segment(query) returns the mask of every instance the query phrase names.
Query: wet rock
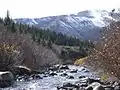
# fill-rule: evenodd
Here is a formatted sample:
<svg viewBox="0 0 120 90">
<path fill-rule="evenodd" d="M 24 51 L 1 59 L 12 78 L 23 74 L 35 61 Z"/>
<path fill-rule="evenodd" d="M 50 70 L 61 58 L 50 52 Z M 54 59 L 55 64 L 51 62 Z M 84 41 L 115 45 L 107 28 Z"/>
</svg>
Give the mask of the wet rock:
<svg viewBox="0 0 120 90">
<path fill-rule="evenodd" d="M 28 75 L 24 75 L 22 76 L 16 76 L 16 81 L 29 81 L 29 77 L 30 78 Z"/>
<path fill-rule="evenodd" d="M 59 70 L 59 66 L 52 66 L 54 67 L 50 67 L 49 70 L 54 71 L 55 71 Z"/>
<path fill-rule="evenodd" d="M 106 89 L 104 90 L 115 90 L 113 89 L 115 88 L 110 85 L 104 85 L 102 86 Z"/>
<path fill-rule="evenodd" d="M 0 87 L 2 88 L 11 86 L 14 82 L 14 77 L 12 73 L 8 71 L 4 71 L 6 72 L 0 72 Z"/>
<path fill-rule="evenodd" d="M 100 84 L 101 83 L 95 82 L 91 84 L 86 87 L 86 90 L 105 90 L 105 88 Z"/>
<path fill-rule="evenodd" d="M 75 70 L 70 71 L 70 73 L 77 73 L 78 70 L 77 69 Z"/>
<path fill-rule="evenodd" d="M 99 80 L 88 78 L 87 81 L 88 85 L 89 84 L 96 82 L 101 83 L 101 81 Z"/>
<path fill-rule="evenodd" d="M 72 90 L 76 88 L 77 90 L 81 87 L 78 85 L 73 84 L 69 83 L 67 83 L 62 86 L 64 87 L 60 87 L 63 89 Z"/>
<path fill-rule="evenodd" d="M 66 78 L 70 79 L 74 79 L 74 77 L 73 76 L 69 76 Z"/>
<path fill-rule="evenodd" d="M 51 73 L 48 75 L 53 76 L 57 75 L 57 73 L 53 73 L 55 72 Z"/>
<path fill-rule="evenodd" d="M 15 71 L 13 71 L 15 75 L 22 75 L 20 76 L 27 75 L 31 75 L 31 69 L 30 69 L 25 66 L 14 66 L 13 69 Z"/>
<path fill-rule="evenodd" d="M 85 76 L 80 76 L 79 79 L 86 78 Z"/>
<path fill-rule="evenodd" d="M 33 74 L 31 77 L 34 79 L 43 79 L 40 75 L 36 74 Z"/>
<path fill-rule="evenodd" d="M 120 86 L 116 86 L 115 85 L 114 90 L 120 90 Z"/>
<path fill-rule="evenodd" d="M 48 77 L 48 75 L 43 75 L 43 77 Z"/>
<path fill-rule="evenodd" d="M 93 90 L 93 88 L 91 87 L 89 87 L 84 90 Z"/>
<path fill-rule="evenodd" d="M 105 90 L 105 88 L 104 87 L 100 85 L 101 86 L 97 86 L 92 89 L 94 90 Z"/>
<path fill-rule="evenodd" d="M 91 72 L 88 70 L 83 71 L 86 73 L 87 73 Z"/>
<path fill-rule="evenodd" d="M 81 87 L 87 87 L 89 85 L 85 83 L 81 83 L 80 86 Z"/>
<path fill-rule="evenodd" d="M 64 74 L 59 75 L 64 77 L 67 76 L 69 75 L 67 73 L 62 73 Z"/>
<path fill-rule="evenodd" d="M 105 90 L 114 90 L 114 88 L 105 88 Z M 119 88 L 118 90 L 120 90 Z"/>
<path fill-rule="evenodd" d="M 70 68 L 66 65 L 67 66 L 61 66 L 60 69 L 68 69 Z"/>
</svg>

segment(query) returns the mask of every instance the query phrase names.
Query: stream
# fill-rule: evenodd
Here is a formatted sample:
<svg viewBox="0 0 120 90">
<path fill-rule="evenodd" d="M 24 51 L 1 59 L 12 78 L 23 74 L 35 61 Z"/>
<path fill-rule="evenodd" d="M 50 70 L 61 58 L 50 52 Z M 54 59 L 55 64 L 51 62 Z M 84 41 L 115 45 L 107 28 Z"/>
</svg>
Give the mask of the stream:
<svg viewBox="0 0 120 90">
<path fill-rule="evenodd" d="M 57 90 L 57 86 L 61 86 L 66 83 L 72 83 L 74 84 L 81 81 L 81 82 L 86 80 L 88 78 L 98 78 L 98 76 L 94 73 L 96 72 L 92 72 L 88 69 L 83 67 L 72 65 L 68 65 L 69 69 L 67 70 L 63 70 L 55 71 L 54 72 L 56 75 L 52 76 L 51 76 L 47 73 L 53 73 L 53 72 L 53 71 L 49 70 L 49 71 L 45 73 L 47 74 L 40 74 L 38 75 L 42 77 L 42 79 L 31 80 L 27 81 L 19 80 L 21 81 L 16 81 L 13 86 L 12 86 L 8 88 L 0 89 L 1 90 Z M 80 76 L 84 76 L 83 78 L 79 78 Z M 63 76 L 63 74 L 68 74 L 65 76 Z M 77 70 L 77 72 L 75 72 L 73 71 Z"/>
</svg>

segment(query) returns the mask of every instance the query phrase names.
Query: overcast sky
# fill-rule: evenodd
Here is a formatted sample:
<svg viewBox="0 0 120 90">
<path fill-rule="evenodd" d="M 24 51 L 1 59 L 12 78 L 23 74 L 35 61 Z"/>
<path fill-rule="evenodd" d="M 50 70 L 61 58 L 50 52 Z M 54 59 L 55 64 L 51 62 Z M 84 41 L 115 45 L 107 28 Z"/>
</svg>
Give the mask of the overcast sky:
<svg viewBox="0 0 120 90">
<path fill-rule="evenodd" d="M 13 18 L 24 18 L 31 17 L 29 18 L 40 17 L 51 16 L 58 15 L 74 13 L 76 13 L 80 11 L 94 9 L 108 9 L 117 8 L 119 7 L 120 9 L 120 0 L 0 0 L 0 16 L 3 17 L 6 15 L 6 11 L 9 10 L 12 17 Z"/>
</svg>

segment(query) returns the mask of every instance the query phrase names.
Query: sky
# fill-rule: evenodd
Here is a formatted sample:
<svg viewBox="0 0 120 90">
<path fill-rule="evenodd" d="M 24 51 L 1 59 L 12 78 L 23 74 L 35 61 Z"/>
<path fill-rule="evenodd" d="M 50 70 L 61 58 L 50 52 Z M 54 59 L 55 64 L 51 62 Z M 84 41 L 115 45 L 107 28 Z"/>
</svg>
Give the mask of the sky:
<svg viewBox="0 0 120 90">
<path fill-rule="evenodd" d="M 6 15 L 6 11 L 9 10 L 10 14 L 11 17 L 14 18 L 37 18 L 49 16 L 62 15 L 76 13 L 81 11 L 88 10 L 100 9 L 109 10 L 115 8 L 120 8 L 120 0 L 0 0 L 0 17 L 4 17 Z"/>
</svg>

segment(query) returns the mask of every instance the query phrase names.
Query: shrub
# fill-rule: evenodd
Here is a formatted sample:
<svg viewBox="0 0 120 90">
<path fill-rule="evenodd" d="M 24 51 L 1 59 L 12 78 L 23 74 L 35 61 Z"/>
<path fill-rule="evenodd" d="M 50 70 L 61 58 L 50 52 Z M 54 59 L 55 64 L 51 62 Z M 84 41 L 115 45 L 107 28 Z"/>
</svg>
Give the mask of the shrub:
<svg viewBox="0 0 120 90">
<path fill-rule="evenodd" d="M 15 57 L 17 53 L 18 54 L 17 50 L 16 50 L 14 45 L 12 45 L 5 43 L 0 43 L 0 70 L 4 70 L 3 71 L 9 68 L 14 65 L 15 61 Z"/>
<path fill-rule="evenodd" d="M 105 31 L 102 38 L 103 41 L 102 41 L 96 45 L 96 48 L 92 51 L 90 56 L 88 58 L 87 63 L 92 66 L 95 66 L 95 68 L 101 68 L 106 72 L 107 72 L 111 75 L 113 75 L 119 78 L 120 78 L 120 22 L 116 22 L 118 23 L 113 23 L 109 25 L 109 26 L 105 28 Z"/>
</svg>

